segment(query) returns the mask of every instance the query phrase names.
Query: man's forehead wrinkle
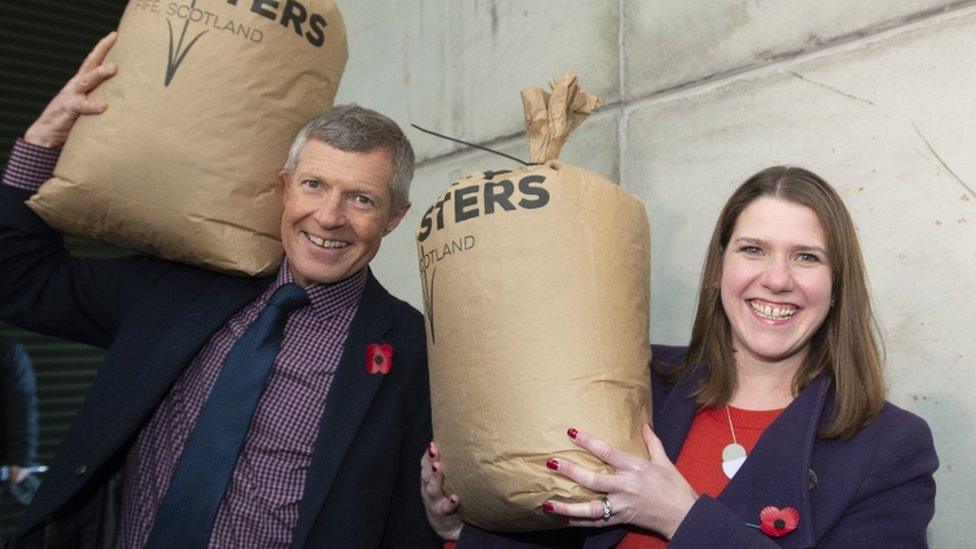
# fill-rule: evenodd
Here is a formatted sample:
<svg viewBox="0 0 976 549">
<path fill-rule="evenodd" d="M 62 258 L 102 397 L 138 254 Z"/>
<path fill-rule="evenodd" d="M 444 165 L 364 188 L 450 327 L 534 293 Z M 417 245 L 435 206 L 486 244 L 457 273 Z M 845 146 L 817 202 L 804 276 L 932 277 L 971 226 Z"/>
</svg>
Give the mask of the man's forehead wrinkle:
<svg viewBox="0 0 976 549">
<path fill-rule="evenodd" d="M 337 159 L 329 155 L 317 155 L 300 158 L 296 171 L 297 176 L 307 175 L 316 177 L 328 182 L 334 179 L 342 181 L 359 182 L 374 184 L 381 181 L 385 182 L 388 174 L 368 169 L 351 159 Z M 334 167 L 339 169 L 329 169 Z"/>
</svg>

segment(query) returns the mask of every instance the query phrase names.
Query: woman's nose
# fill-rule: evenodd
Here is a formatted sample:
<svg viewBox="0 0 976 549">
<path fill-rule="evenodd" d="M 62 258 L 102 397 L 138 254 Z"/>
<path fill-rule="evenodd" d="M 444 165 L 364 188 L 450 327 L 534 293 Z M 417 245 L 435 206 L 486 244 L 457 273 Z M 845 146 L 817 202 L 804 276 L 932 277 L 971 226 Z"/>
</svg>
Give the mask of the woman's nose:
<svg viewBox="0 0 976 549">
<path fill-rule="evenodd" d="M 774 292 L 786 292 L 793 289 L 793 275 L 791 267 L 787 258 L 783 257 L 774 257 L 767 265 L 762 275 L 761 282 L 764 286 Z"/>
</svg>

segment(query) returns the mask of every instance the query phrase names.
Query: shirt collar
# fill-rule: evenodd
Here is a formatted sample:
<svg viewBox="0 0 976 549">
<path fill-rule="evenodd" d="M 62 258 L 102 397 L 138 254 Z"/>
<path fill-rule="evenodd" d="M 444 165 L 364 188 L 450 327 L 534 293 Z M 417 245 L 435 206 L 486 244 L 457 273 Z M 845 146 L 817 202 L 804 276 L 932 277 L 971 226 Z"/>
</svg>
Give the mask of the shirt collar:
<svg viewBox="0 0 976 549">
<path fill-rule="evenodd" d="M 368 267 L 346 279 L 332 284 L 313 284 L 304 288 L 308 294 L 313 313 L 321 320 L 326 320 L 341 311 L 358 304 L 363 292 L 368 276 Z M 285 284 L 295 282 L 288 264 L 287 256 L 285 257 L 280 267 L 275 280 L 262 297 L 262 301 L 266 302 L 277 288 Z"/>
</svg>

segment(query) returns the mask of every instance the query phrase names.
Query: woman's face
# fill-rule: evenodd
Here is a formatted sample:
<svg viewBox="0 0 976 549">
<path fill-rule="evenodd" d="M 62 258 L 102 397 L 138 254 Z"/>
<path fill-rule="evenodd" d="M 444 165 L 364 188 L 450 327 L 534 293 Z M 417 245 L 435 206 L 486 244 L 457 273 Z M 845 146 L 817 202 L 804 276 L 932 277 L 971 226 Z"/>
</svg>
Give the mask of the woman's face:
<svg viewBox="0 0 976 549">
<path fill-rule="evenodd" d="M 741 212 L 723 256 L 721 295 L 723 307 L 730 324 L 737 364 L 746 359 L 752 363 L 773 363 L 785 361 L 797 366 L 807 353 L 811 339 L 829 313 L 832 290 L 831 266 L 828 261 L 825 233 L 814 211 L 800 204 L 773 197 L 761 197 L 750 204 Z"/>
</svg>

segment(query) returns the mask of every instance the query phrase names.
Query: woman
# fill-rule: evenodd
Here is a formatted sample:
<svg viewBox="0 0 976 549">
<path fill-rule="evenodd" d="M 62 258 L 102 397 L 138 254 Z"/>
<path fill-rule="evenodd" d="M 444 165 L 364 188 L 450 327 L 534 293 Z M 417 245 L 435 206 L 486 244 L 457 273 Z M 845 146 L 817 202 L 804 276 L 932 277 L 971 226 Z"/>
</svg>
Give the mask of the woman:
<svg viewBox="0 0 976 549">
<path fill-rule="evenodd" d="M 443 468 L 434 443 L 422 460 L 422 494 L 431 524 L 446 540 L 460 539 L 459 546 L 538 547 L 565 546 L 607 547 L 871 547 L 925 547 L 925 530 L 934 512 L 936 456 L 931 435 L 925 421 L 884 401 L 881 356 L 873 324 L 862 258 L 853 223 L 838 194 L 817 175 L 799 168 L 773 167 L 752 176 L 735 191 L 721 212 L 708 247 L 689 348 L 655 346 L 652 385 L 655 430 L 642 426 L 650 460 L 619 451 L 593 435 L 567 426 L 571 439 L 613 467 L 614 474 L 600 474 L 566 460 L 549 459 L 549 468 L 604 497 L 586 503 L 543 502 L 543 510 L 565 517 L 568 530 L 527 534 L 494 534 L 461 523 L 457 514 L 458 496 L 442 494 Z"/>
</svg>

